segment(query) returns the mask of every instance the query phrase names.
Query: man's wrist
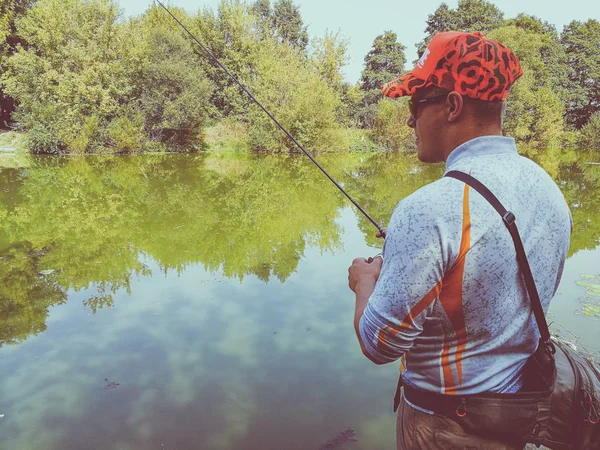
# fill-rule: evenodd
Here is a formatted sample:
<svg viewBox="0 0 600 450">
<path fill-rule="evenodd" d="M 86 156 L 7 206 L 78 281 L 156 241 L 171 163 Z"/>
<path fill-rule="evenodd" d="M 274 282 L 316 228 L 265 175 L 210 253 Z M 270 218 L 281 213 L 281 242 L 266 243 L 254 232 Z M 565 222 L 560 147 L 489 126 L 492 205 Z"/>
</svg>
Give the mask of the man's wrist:
<svg viewBox="0 0 600 450">
<path fill-rule="evenodd" d="M 376 280 L 369 277 L 362 277 L 358 282 L 355 287 L 355 291 L 356 295 L 368 293 L 367 297 L 369 297 L 374 290 L 376 282 Z"/>
<path fill-rule="evenodd" d="M 356 287 L 355 292 L 356 296 L 355 319 L 355 324 L 358 325 L 358 321 L 362 315 L 371 296 L 374 290 L 375 286 L 375 280 L 367 279 L 360 280 Z"/>
</svg>

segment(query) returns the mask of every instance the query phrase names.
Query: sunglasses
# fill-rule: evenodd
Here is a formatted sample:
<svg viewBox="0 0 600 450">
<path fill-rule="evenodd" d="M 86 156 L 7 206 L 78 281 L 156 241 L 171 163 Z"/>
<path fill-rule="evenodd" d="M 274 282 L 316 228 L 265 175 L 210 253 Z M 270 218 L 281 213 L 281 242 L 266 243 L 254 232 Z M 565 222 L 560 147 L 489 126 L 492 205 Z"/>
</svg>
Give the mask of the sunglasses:
<svg viewBox="0 0 600 450">
<path fill-rule="evenodd" d="M 418 113 L 419 107 L 423 104 L 439 100 L 448 96 L 448 92 L 443 94 L 441 94 L 429 97 L 424 98 L 420 100 L 414 101 L 411 98 L 408 102 L 409 111 L 413 118 L 416 118 Z"/>
</svg>

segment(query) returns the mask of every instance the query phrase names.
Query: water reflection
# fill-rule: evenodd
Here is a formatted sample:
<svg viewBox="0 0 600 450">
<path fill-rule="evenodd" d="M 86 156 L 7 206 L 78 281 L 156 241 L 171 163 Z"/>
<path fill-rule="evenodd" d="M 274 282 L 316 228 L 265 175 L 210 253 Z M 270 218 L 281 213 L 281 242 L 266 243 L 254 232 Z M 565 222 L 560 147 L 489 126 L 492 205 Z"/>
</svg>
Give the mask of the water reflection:
<svg viewBox="0 0 600 450">
<path fill-rule="evenodd" d="M 2 434 L 10 448 L 91 448 L 316 449 L 348 427 L 354 428 L 359 440 L 354 449 L 392 448 L 395 418 L 388 411 L 398 368 L 373 366 L 359 354 L 352 329 L 352 304 L 345 282 L 349 258 L 376 251 L 375 229 L 367 220 L 354 214 L 343 197 L 303 156 L 171 155 L 136 158 L 32 158 L 27 168 L 0 169 L 0 346 L 0 353 Z M 444 167 L 419 165 L 414 155 L 392 154 L 320 155 L 319 160 L 382 225 L 386 223 L 398 201 L 441 175 Z M 556 178 L 573 212 L 574 230 L 571 251 L 587 270 L 598 260 L 600 169 L 584 163 L 591 157 L 577 153 L 539 152 L 530 154 Z M 565 277 L 575 288 L 582 271 L 568 262 Z M 572 303 L 559 302 L 558 315 L 576 310 Z M 116 389 L 106 389 L 105 377 L 120 384 Z M 588 326 L 589 343 L 593 341 L 594 327 Z M 572 296 L 563 288 L 559 295 Z"/>
<path fill-rule="evenodd" d="M 29 310 L 37 312 L 36 322 L 43 322 L 43 312 L 51 305 L 65 300 L 67 289 L 79 291 L 95 285 L 97 292 L 84 302 L 93 311 L 112 305 L 114 295 L 120 288 L 130 293 L 130 279 L 135 276 L 149 275 L 149 270 L 140 260 L 140 255 L 150 255 L 164 273 L 173 270 L 180 272 L 198 263 L 210 270 L 243 280 L 244 276 L 253 274 L 266 282 L 272 275 L 284 281 L 295 269 L 307 245 L 317 244 L 322 250 L 331 250 L 339 246 L 339 233 L 335 221 L 341 201 L 331 191 L 328 185 L 300 160 L 293 158 L 254 157 L 245 160 L 230 158 L 187 158 L 170 156 L 159 158 L 58 159 L 38 159 L 26 170 L 5 169 L 0 174 L 0 185 L 5 200 L 0 206 L 0 215 L 3 219 L 1 288 L 4 315 L 21 316 L 21 321 L 32 320 Z M 12 327 L 8 327 L 1 337 L 3 344 L 24 338 L 23 332 L 11 332 Z M 38 325 L 33 328 L 38 331 L 44 327 Z"/>
<path fill-rule="evenodd" d="M 207 270 L 241 280 L 251 274 L 266 282 L 273 276 L 283 282 L 294 272 L 307 246 L 315 246 L 326 252 L 340 248 L 339 208 L 346 202 L 322 175 L 303 158 L 292 157 L 226 154 L 219 156 L 181 156 L 173 155 L 139 158 L 36 158 L 28 169 L 4 169 L 0 171 L 0 217 L 3 227 L 0 237 L 0 314 L 2 318 L 0 344 L 15 343 L 43 330 L 48 307 L 66 301 L 68 289 L 79 291 L 95 286 L 95 293 L 83 302 L 93 312 L 113 304 L 113 294 L 122 289 L 130 293 L 130 278 L 152 274 L 140 257 L 148 254 L 165 274 L 172 269 L 179 273 L 199 263 Z M 441 175 L 443 166 L 419 164 L 414 154 L 378 154 L 324 155 L 320 160 L 373 217 L 385 225 L 398 201 Z M 600 239 L 600 166 L 586 164 L 593 156 L 570 151 L 532 151 L 528 155 L 544 167 L 559 183 L 573 214 L 574 230 L 570 253 L 597 247 Z M 373 225 L 360 215 L 359 224 L 369 245 L 380 246 L 381 242 L 374 238 Z"/>
<path fill-rule="evenodd" d="M 31 334 L 36 335 L 46 329 L 46 320 L 49 306 L 64 303 L 68 298 L 62 286 L 51 276 L 43 276 L 39 274 L 40 260 L 48 250 L 43 248 L 35 251 L 29 243 L 19 243 L 3 249 L 0 253 L 0 347 L 6 344 L 16 344 L 22 342 Z"/>
<path fill-rule="evenodd" d="M 600 211 L 598 207 L 600 200 L 600 166 L 588 163 L 598 160 L 597 152 L 589 152 L 572 150 L 551 149 L 547 150 L 530 150 L 523 153 L 538 163 L 551 175 L 558 184 L 570 208 L 573 219 L 573 228 L 569 256 L 581 250 L 594 249 L 600 244 Z"/>
</svg>

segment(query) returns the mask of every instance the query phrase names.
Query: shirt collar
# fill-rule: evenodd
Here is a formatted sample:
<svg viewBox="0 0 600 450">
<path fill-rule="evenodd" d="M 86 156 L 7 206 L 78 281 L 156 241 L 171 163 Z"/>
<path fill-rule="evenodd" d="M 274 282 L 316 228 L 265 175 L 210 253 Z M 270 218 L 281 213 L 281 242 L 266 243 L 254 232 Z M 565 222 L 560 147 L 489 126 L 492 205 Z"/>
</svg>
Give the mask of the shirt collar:
<svg viewBox="0 0 600 450">
<path fill-rule="evenodd" d="M 509 137 L 499 136 L 481 136 L 468 141 L 455 148 L 449 155 L 446 162 L 446 173 L 459 161 L 466 158 L 505 154 L 516 154 L 517 150 L 514 139 Z"/>
</svg>

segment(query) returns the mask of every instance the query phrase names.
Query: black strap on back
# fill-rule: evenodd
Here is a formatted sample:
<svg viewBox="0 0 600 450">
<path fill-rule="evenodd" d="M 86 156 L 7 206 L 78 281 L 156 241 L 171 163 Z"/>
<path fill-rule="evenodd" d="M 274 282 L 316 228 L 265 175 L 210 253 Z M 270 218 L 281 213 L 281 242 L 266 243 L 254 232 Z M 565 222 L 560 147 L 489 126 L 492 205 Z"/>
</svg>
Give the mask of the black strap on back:
<svg viewBox="0 0 600 450">
<path fill-rule="evenodd" d="M 524 279 L 535 317 L 540 333 L 542 342 L 546 344 L 550 344 L 550 334 L 539 296 L 516 223 L 516 218 L 514 214 L 506 209 L 490 190 L 475 178 L 463 172 L 457 171 L 450 171 L 444 176 L 457 179 L 469 185 L 485 198 L 494 208 L 500 215 L 513 240 L 520 271 Z"/>
</svg>

